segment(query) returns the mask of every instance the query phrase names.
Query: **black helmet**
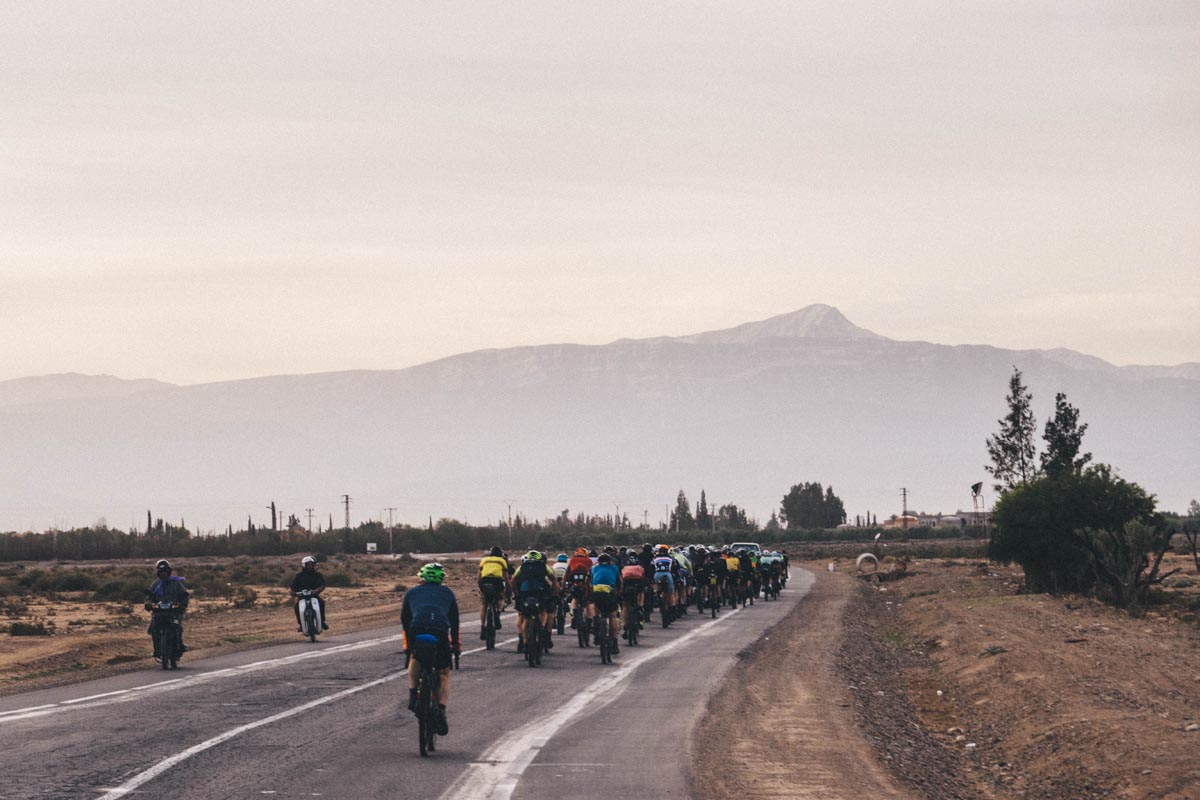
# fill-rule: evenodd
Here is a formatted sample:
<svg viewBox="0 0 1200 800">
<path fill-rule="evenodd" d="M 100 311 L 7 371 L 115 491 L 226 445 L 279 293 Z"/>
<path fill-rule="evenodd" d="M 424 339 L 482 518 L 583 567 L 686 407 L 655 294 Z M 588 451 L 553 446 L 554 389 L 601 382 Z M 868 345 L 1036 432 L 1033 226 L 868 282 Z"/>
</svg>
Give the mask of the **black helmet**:
<svg viewBox="0 0 1200 800">
<path fill-rule="evenodd" d="M 592 557 L 597 557 L 598 555 L 597 551 L 594 548 L 589 551 L 589 556 Z"/>
<path fill-rule="evenodd" d="M 611 545 L 603 547 L 603 552 L 611 555 L 615 552 L 615 548 Z"/>
<path fill-rule="evenodd" d="M 653 551 L 653 546 L 649 543 L 644 543 L 642 547 L 642 552 L 649 553 Z"/>
<path fill-rule="evenodd" d="M 165 570 L 171 573 L 172 569 L 170 562 L 165 559 L 160 559 L 156 564 L 156 572 Z"/>
<path fill-rule="evenodd" d="M 493 546 L 489 552 L 491 557 L 503 557 L 503 550 L 498 546 Z"/>
<path fill-rule="evenodd" d="M 612 561 L 612 556 L 607 552 L 602 552 L 598 557 L 598 562 L 601 564 L 610 564 Z"/>
</svg>

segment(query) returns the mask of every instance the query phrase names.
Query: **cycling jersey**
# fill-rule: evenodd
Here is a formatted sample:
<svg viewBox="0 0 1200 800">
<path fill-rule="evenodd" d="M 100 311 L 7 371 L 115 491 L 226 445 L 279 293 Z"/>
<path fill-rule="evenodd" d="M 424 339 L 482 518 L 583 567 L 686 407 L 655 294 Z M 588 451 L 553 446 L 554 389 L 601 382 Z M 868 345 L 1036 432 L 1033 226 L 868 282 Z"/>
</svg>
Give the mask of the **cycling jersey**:
<svg viewBox="0 0 1200 800">
<path fill-rule="evenodd" d="M 591 559 L 585 556 L 573 556 L 568 562 L 567 576 L 569 580 L 575 580 L 590 575 L 593 564 L 592 565 Z"/>
<path fill-rule="evenodd" d="M 548 565 L 543 562 L 539 561 L 522 564 L 513 580 L 521 594 L 530 593 L 544 594 L 550 592 L 555 583 L 555 577 Z"/>
<path fill-rule="evenodd" d="M 424 628 L 444 631 L 451 630 L 457 639 L 459 625 L 459 614 L 457 602 L 453 591 L 441 584 L 426 583 L 420 584 L 405 592 L 401 612 L 401 622 L 406 631 L 412 628 Z"/>
<path fill-rule="evenodd" d="M 504 578 L 509 570 L 509 565 L 506 559 L 494 556 L 487 556 L 480 560 L 480 578 Z"/>
<path fill-rule="evenodd" d="M 557 561 L 550 565 L 555 575 L 559 580 L 563 579 L 567 572 L 568 566 L 567 562 Z"/>
<path fill-rule="evenodd" d="M 669 556 L 659 556 L 654 558 L 653 562 L 653 567 L 656 577 L 664 573 L 673 575 L 678 569 L 678 565 L 676 561 Z"/>
<path fill-rule="evenodd" d="M 601 587 L 608 587 L 609 590 L 618 586 L 620 582 L 620 573 L 617 567 L 612 564 L 599 564 L 592 568 L 592 582 L 593 590 L 602 591 Z"/>
</svg>

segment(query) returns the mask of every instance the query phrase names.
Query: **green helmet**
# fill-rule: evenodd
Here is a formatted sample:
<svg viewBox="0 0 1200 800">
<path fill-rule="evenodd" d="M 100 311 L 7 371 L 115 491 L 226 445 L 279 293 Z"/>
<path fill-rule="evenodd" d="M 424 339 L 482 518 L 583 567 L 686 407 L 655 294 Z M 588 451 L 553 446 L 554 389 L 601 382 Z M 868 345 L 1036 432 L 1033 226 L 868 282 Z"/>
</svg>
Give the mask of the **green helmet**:
<svg viewBox="0 0 1200 800">
<path fill-rule="evenodd" d="M 436 562 L 432 562 L 425 565 L 419 570 L 418 577 L 426 582 L 439 584 L 443 583 L 446 574 L 445 570 L 441 564 Z"/>
<path fill-rule="evenodd" d="M 524 555 L 523 560 L 528 561 L 545 561 L 545 554 L 535 550 L 530 550 Z"/>
</svg>

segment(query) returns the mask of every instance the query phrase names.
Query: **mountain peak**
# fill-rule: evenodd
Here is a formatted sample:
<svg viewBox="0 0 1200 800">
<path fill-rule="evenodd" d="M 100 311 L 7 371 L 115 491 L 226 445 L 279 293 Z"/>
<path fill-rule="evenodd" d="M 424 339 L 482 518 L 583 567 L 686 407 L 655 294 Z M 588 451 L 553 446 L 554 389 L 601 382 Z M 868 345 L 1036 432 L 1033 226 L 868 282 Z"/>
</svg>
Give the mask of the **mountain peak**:
<svg viewBox="0 0 1200 800">
<path fill-rule="evenodd" d="M 705 332 L 678 338 L 677 341 L 693 343 L 714 343 L 729 344 L 746 343 L 768 338 L 842 340 L 877 340 L 885 338 L 853 324 L 835 307 L 823 304 L 812 304 L 796 311 L 722 330 Z"/>
</svg>

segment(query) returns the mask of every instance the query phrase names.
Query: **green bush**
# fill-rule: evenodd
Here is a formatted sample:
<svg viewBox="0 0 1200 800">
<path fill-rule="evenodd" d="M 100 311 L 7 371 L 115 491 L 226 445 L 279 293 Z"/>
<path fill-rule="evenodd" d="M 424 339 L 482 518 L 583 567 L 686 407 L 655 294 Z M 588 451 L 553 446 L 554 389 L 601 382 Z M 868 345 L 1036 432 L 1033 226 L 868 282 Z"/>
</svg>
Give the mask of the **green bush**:
<svg viewBox="0 0 1200 800">
<path fill-rule="evenodd" d="M 129 579 L 108 580 L 97 587 L 93 593 L 93 599 L 97 601 L 123 602 L 132 603 L 139 602 L 145 599 L 145 591 L 148 587 L 147 583 Z"/>
<path fill-rule="evenodd" d="M 330 573 L 324 577 L 326 585 L 330 587 L 343 588 L 355 586 L 357 584 L 349 573 L 339 571 Z"/>
<path fill-rule="evenodd" d="M 97 587 L 97 581 L 92 575 L 78 570 L 54 575 L 51 580 L 53 591 L 66 592 L 94 591 Z"/>
<path fill-rule="evenodd" d="M 53 634 L 53 623 L 48 626 L 40 620 L 36 620 L 28 623 L 22 622 L 13 622 L 9 630 L 10 636 L 49 636 Z"/>
</svg>

